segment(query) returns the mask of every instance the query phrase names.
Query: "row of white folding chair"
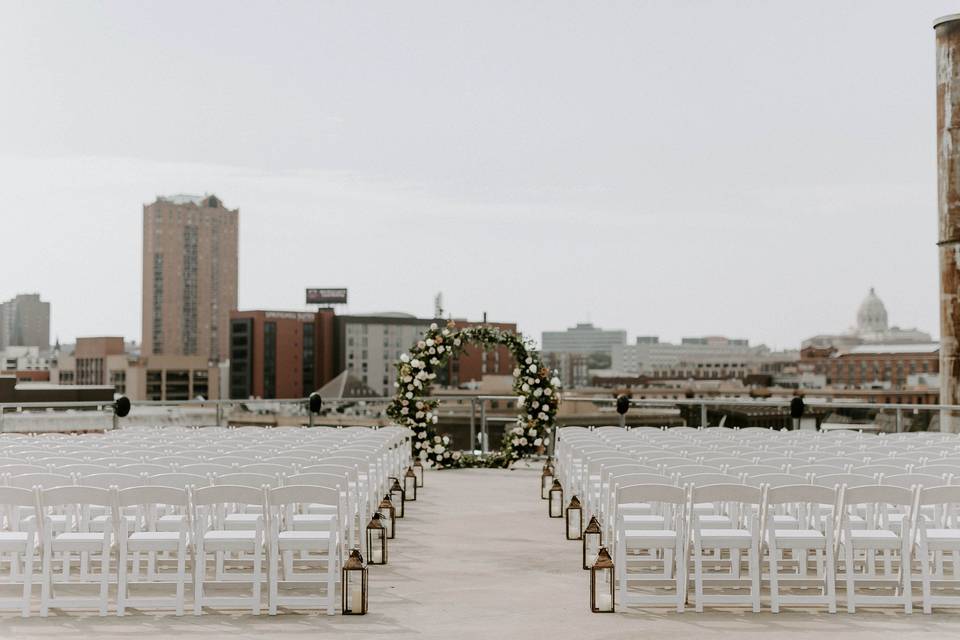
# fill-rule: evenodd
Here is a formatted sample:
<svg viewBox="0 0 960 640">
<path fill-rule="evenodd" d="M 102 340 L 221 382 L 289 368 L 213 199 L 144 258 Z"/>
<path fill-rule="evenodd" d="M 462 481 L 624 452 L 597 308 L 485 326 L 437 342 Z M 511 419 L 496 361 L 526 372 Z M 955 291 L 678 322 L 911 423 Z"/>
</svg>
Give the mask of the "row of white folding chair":
<svg viewBox="0 0 960 640">
<path fill-rule="evenodd" d="M 270 613 L 275 613 L 277 605 L 317 606 L 316 599 L 280 598 L 277 588 L 277 561 L 282 553 L 285 580 L 293 578 L 294 551 L 305 553 L 322 551 L 326 557 L 325 594 L 319 603 L 333 613 L 340 542 L 339 535 L 340 490 L 336 487 L 293 485 L 269 489 L 224 484 L 193 489 L 145 486 L 124 489 L 76 486 L 29 490 L 15 487 L 0 487 L 0 502 L 6 514 L 8 532 L 2 536 L 2 551 L 11 554 L 11 579 L 24 584 L 20 599 L 0 599 L 0 606 L 14 606 L 27 616 L 29 612 L 34 559 L 38 548 L 36 519 L 18 520 L 9 514 L 25 509 L 39 509 L 44 514 L 39 531 L 42 562 L 41 615 L 46 616 L 50 607 L 96 606 L 102 615 L 106 614 L 112 545 L 115 540 L 120 554 L 116 571 L 118 583 L 118 614 L 122 615 L 126 606 L 173 606 L 178 614 L 183 613 L 188 543 L 192 545 L 195 597 L 194 612 L 199 614 L 204 604 L 241 604 L 259 612 L 259 588 L 264 578 L 260 564 L 264 541 L 264 519 L 273 523 L 267 546 Z M 227 551 L 247 552 L 255 570 L 249 575 L 252 592 L 250 598 L 219 600 L 204 596 L 205 552 L 214 552 L 219 558 Z M 131 599 L 127 588 L 131 577 L 137 579 L 141 553 L 149 556 L 148 581 L 171 576 L 177 588 L 174 598 Z M 81 555 L 80 581 L 97 583 L 100 593 L 94 598 L 57 595 L 56 583 L 71 582 L 71 562 L 75 553 Z M 224 516 L 224 506 L 240 504 L 273 509 L 259 514 L 254 528 L 232 529 Z M 296 528 L 294 509 L 278 510 L 293 503 L 326 507 L 327 527 Z M 160 526 L 153 509 L 127 516 L 129 509 L 149 502 L 177 508 L 192 515 L 178 520 L 174 528 Z M 162 576 L 154 571 L 157 552 L 173 553 L 178 566 L 174 574 Z M 89 526 L 89 514 L 93 508 L 113 510 L 107 522 L 119 523 L 115 530 L 110 526 L 95 530 Z M 63 528 L 53 527 L 50 516 L 60 512 L 65 513 L 69 523 Z M 98 575 L 87 572 L 87 556 L 99 558 L 100 568 Z M 191 509 L 218 506 L 198 518 Z M 60 582 L 53 571 L 54 561 L 63 565 Z M 197 524 L 189 536 L 191 518 Z M 227 574 L 218 574 L 218 582 Z"/>
<path fill-rule="evenodd" d="M 37 486 L 48 487 L 68 485 L 80 485 L 107 488 L 114 486 L 122 489 L 145 485 L 178 487 L 232 484 L 252 487 L 289 485 L 298 483 L 302 478 L 318 479 L 322 477 L 335 480 L 342 487 L 343 499 L 341 522 L 346 529 L 340 537 L 344 545 L 361 543 L 359 532 L 371 510 L 357 492 L 356 467 L 329 464 L 310 467 L 308 473 L 290 474 L 265 474 L 256 472 L 231 470 L 226 473 L 200 473 L 171 472 L 137 475 L 110 472 L 72 475 L 47 473 L 26 474 L 4 478 L 4 485 L 27 489 Z M 251 521 L 250 514 L 239 513 L 228 516 L 231 526 L 241 527 L 245 521 Z M 102 512 L 95 512 L 94 526 L 102 528 L 105 518 Z"/>
<path fill-rule="evenodd" d="M 834 551 L 838 543 L 842 549 L 848 610 L 854 612 L 857 604 L 898 604 L 911 611 L 913 529 L 878 526 L 857 527 L 848 515 L 857 508 L 880 504 L 909 513 L 918 505 L 960 504 L 960 487 L 912 488 L 878 485 L 839 489 L 808 485 L 757 488 L 740 485 L 711 485 L 691 488 L 687 498 L 680 487 L 664 484 L 644 484 L 619 488 L 617 499 L 625 504 L 641 501 L 658 505 L 661 515 L 657 523 L 652 517 L 647 528 L 631 528 L 622 516 L 618 519 L 617 533 L 624 541 L 617 549 L 617 569 L 621 604 L 670 602 L 683 610 L 687 580 L 686 544 L 684 519 L 676 518 L 683 500 L 690 521 L 695 590 L 694 601 L 698 611 L 708 602 L 720 604 L 749 603 L 755 611 L 760 607 L 761 541 L 766 544 L 772 610 L 778 612 L 780 604 L 826 604 L 831 612 L 836 610 Z M 934 604 L 960 604 L 960 597 L 932 595 L 931 584 L 944 579 L 942 558 L 937 564 L 937 551 L 960 554 L 960 535 L 954 510 L 940 512 L 953 514 L 953 529 L 929 528 L 921 518 L 917 540 L 925 612 Z M 707 596 L 704 588 L 717 578 L 720 584 L 744 583 L 740 575 L 739 550 L 748 551 L 750 597 L 735 595 Z M 728 522 L 720 526 L 710 519 L 703 528 L 693 506 L 701 502 L 717 502 L 741 504 L 741 510 L 727 513 Z M 631 582 L 659 586 L 672 581 L 675 587 L 674 596 L 645 596 L 628 593 Z M 652 576 L 630 576 L 628 569 L 634 561 L 661 563 L 663 571 Z M 820 587 L 819 595 L 783 595 L 779 589 L 785 584 Z M 782 527 L 774 518 L 777 510 L 790 504 L 799 521 Z M 894 596 L 860 594 L 858 586 L 896 585 Z M 717 577 L 703 573 L 703 565 L 707 562 L 726 564 L 730 571 Z M 791 550 L 790 563 L 797 566 L 793 574 L 782 574 L 780 566 L 786 562 L 783 550 Z M 712 559 L 703 556 L 704 549 L 729 549 L 729 560 L 715 554 Z M 630 547 L 657 553 L 637 558 L 627 557 Z M 816 570 L 813 576 L 807 573 L 808 551 L 815 553 Z M 822 526 L 822 521 L 840 514 L 838 527 Z M 952 587 L 960 587 L 960 575 L 952 575 Z M 765 527 L 760 526 L 758 514 L 767 513 Z M 875 519 L 888 512 L 876 510 Z"/>
</svg>

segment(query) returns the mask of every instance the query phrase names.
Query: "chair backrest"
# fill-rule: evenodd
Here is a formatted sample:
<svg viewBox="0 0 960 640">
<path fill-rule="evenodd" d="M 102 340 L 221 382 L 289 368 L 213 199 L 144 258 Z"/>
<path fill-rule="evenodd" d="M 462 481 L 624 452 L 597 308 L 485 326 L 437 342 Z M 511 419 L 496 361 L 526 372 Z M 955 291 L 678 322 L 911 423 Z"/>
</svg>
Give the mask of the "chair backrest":
<svg viewBox="0 0 960 640">
<path fill-rule="evenodd" d="M 111 506 L 113 502 L 112 492 L 105 488 L 85 486 L 60 486 L 51 488 L 45 488 L 40 491 L 40 505 L 45 508 L 69 505 L 86 505 Z"/>
<path fill-rule="evenodd" d="M 881 484 L 909 488 L 914 486 L 933 487 L 938 487 L 948 483 L 942 476 L 924 473 L 899 473 L 901 474 L 885 475 L 881 478 Z"/>
<path fill-rule="evenodd" d="M 804 476 L 784 473 L 775 473 L 771 474 L 762 474 L 753 476 L 749 476 L 745 479 L 745 483 L 752 486 L 759 487 L 765 485 L 772 487 L 788 486 L 795 485 L 809 484 L 808 480 Z"/>
<path fill-rule="evenodd" d="M 268 504 L 273 507 L 289 504 L 321 504 L 339 508 L 340 500 L 339 490 L 334 487 L 326 487 L 315 485 L 287 485 L 282 487 L 275 487 L 267 490 Z"/>
<path fill-rule="evenodd" d="M 726 484 L 694 485 L 692 489 L 692 498 L 695 503 L 724 502 L 737 502 L 745 504 L 759 505 L 762 501 L 762 492 L 760 488 L 741 484 L 725 483 Z"/>
<path fill-rule="evenodd" d="M 844 492 L 844 501 L 846 505 L 871 504 L 884 504 L 910 507 L 913 503 L 914 494 L 911 489 L 889 485 L 870 485 L 847 488 Z"/>
<path fill-rule="evenodd" d="M 48 473 L 29 473 L 27 474 L 11 476 L 6 480 L 9 486 L 27 489 L 31 489 L 35 486 L 39 486 L 46 489 L 63 486 L 69 486 L 74 484 L 72 477 L 64 474 Z"/>
<path fill-rule="evenodd" d="M 640 502 L 649 502 L 679 504 L 685 504 L 687 499 L 687 493 L 685 488 L 667 484 L 642 483 L 617 487 L 616 500 L 617 504 L 626 504 Z"/>
<path fill-rule="evenodd" d="M 273 487 L 279 486 L 280 482 L 277 476 L 264 474 L 252 473 L 238 473 L 218 474 L 214 476 L 214 485 L 235 485 L 259 488 L 264 486 Z"/>
<path fill-rule="evenodd" d="M 838 497 L 838 489 L 808 484 L 797 484 L 791 485 L 771 486 L 767 492 L 767 504 L 776 505 L 794 503 L 811 503 L 823 505 L 835 505 Z"/>
<path fill-rule="evenodd" d="M 305 485 L 327 487 L 338 487 L 343 491 L 346 487 L 346 474 L 340 474 L 312 472 L 306 473 L 296 474 L 286 477 L 286 484 L 292 486 L 301 486 Z"/>
<path fill-rule="evenodd" d="M 263 489 L 246 486 L 232 485 L 214 485 L 196 488 L 192 490 L 193 504 L 197 506 L 205 506 L 229 503 L 245 505 L 262 505 L 264 498 Z"/>
<path fill-rule="evenodd" d="M 206 462 L 199 462 L 178 466 L 177 471 L 184 473 L 205 474 L 222 474 L 236 472 L 236 468 L 231 466 L 220 464 L 213 464 Z"/>
<path fill-rule="evenodd" d="M 843 485 L 850 487 L 873 485 L 877 485 L 877 478 L 863 474 L 841 473 L 833 473 L 835 474 L 817 475 L 813 476 L 812 483 L 821 486 L 831 487 Z"/>
<path fill-rule="evenodd" d="M 936 475 L 948 474 L 953 475 L 960 475 L 960 464 L 955 465 L 951 464 L 942 464 L 939 460 L 937 461 L 929 462 L 923 466 L 915 467 L 912 471 L 919 473 L 924 473 Z"/>
<path fill-rule="evenodd" d="M 35 495 L 32 490 L 24 488 L 4 486 L 0 486 L 0 505 L 19 507 L 31 507 L 35 506 Z"/>
<path fill-rule="evenodd" d="M 123 507 L 138 505 L 166 505 L 184 507 L 188 506 L 188 492 L 184 489 L 162 486 L 138 486 L 119 490 L 117 496 L 118 506 Z"/>
<path fill-rule="evenodd" d="M 678 485 L 691 484 L 696 486 L 736 484 L 741 481 L 738 477 L 726 474 L 710 473 L 696 473 L 698 474 L 681 475 L 678 479 Z"/>
<path fill-rule="evenodd" d="M 112 485 L 122 489 L 143 485 L 147 483 L 142 477 L 135 475 L 120 473 L 99 473 L 79 476 L 77 480 L 78 485 L 91 487 L 110 488 Z"/>
<path fill-rule="evenodd" d="M 158 464 L 152 463 L 137 463 L 135 464 L 123 465 L 116 467 L 116 472 L 121 473 L 127 473 L 136 475 L 145 474 L 151 474 L 166 473 L 171 471 L 171 465 Z"/>
<path fill-rule="evenodd" d="M 44 466 L 35 464 L 18 463 L 16 464 L 7 464 L 0 467 L 0 474 L 8 475 L 12 476 L 21 475 L 32 473 L 45 473 L 50 472 L 48 468 Z"/>
<path fill-rule="evenodd" d="M 243 464 L 237 468 L 237 473 L 251 473 L 272 475 L 285 474 L 293 474 L 294 468 L 292 464 L 284 464 L 261 462 L 257 463 Z"/>
<path fill-rule="evenodd" d="M 176 472 L 170 472 L 161 474 L 149 475 L 146 480 L 146 484 L 152 486 L 162 486 L 174 488 L 185 488 L 189 486 L 195 487 L 206 486 L 211 484 L 209 477 L 204 475 Z"/>
</svg>

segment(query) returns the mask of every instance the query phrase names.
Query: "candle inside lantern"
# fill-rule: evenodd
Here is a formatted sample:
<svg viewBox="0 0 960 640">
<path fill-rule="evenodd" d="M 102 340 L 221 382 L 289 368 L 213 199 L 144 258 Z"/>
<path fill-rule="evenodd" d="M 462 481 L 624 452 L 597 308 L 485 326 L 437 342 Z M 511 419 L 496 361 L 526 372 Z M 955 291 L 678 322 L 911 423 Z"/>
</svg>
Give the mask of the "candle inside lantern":
<svg viewBox="0 0 960 640">
<path fill-rule="evenodd" d="M 362 609 L 362 586 L 359 584 L 353 584 L 349 590 L 348 595 L 348 609 L 351 611 L 358 611 Z"/>
</svg>

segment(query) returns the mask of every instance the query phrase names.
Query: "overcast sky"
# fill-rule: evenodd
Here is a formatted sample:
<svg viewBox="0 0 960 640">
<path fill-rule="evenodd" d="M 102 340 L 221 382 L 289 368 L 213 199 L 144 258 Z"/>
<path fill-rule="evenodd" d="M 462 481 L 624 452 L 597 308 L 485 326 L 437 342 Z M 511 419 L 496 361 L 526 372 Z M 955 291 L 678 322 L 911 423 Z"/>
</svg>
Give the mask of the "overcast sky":
<svg viewBox="0 0 960 640">
<path fill-rule="evenodd" d="M 469 2 L 57 2 L 0 0 L 0 299 L 37 290 L 53 305 L 52 333 L 63 341 L 92 334 L 140 339 L 142 206 L 159 194 L 214 193 L 240 212 L 240 308 L 301 309 L 306 286 L 348 286 L 351 312 L 398 310 L 428 316 L 439 290 L 453 315 L 512 322 L 534 336 L 586 320 L 635 335 L 728 335 L 790 348 L 811 334 L 845 330 L 871 284 L 886 303 L 892 323 L 938 332 L 937 294 L 934 45 L 933 19 L 960 7 L 948 1 L 642 2 Z"/>
</svg>

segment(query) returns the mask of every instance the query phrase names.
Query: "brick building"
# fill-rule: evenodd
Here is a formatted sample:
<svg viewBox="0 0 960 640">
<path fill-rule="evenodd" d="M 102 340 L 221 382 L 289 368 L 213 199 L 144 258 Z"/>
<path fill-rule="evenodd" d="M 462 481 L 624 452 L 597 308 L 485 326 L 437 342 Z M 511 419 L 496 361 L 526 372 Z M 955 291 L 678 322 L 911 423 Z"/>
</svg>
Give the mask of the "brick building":
<svg viewBox="0 0 960 640">
<path fill-rule="evenodd" d="M 822 347 L 808 346 L 801 350 L 801 363 L 813 366 L 814 372 L 825 375 L 827 385 L 854 387 L 881 386 L 887 384 L 896 387 L 906 386 L 909 376 L 920 374 L 937 374 L 939 370 L 939 345 L 935 343 L 917 343 L 913 344 L 866 344 L 854 346 L 846 350 L 839 350 L 834 347 Z"/>
<path fill-rule="evenodd" d="M 232 312 L 230 326 L 230 368 L 229 393 L 231 398 L 303 398 L 345 371 L 381 396 L 393 394 L 395 374 L 394 365 L 425 332 L 433 320 L 400 313 L 337 316 L 330 308 L 313 312 L 253 310 Z M 449 362 L 445 370 L 438 373 L 437 385 L 455 387 L 480 380 L 486 374 L 512 374 L 513 360 L 505 346 L 486 351 L 469 345 L 460 357 Z M 517 325 L 510 323 L 486 323 L 492 326 L 515 331 Z M 457 321 L 459 328 L 484 324 Z"/>
</svg>

